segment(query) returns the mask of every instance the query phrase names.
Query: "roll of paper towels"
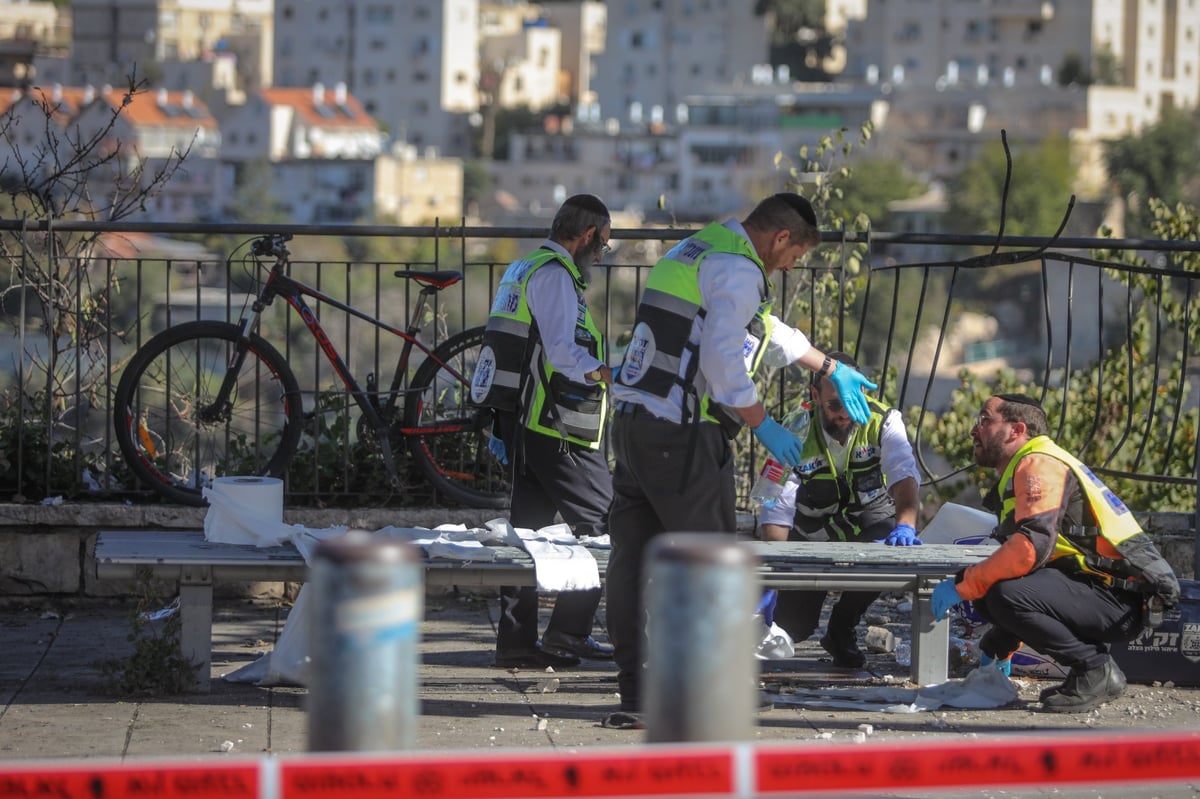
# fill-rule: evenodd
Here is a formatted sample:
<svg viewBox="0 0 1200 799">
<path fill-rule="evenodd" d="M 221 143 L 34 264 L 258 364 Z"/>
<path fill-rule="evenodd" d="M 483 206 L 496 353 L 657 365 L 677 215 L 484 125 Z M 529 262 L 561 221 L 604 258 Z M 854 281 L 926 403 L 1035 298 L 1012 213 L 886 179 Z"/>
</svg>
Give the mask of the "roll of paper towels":
<svg viewBox="0 0 1200 799">
<path fill-rule="evenodd" d="M 258 546 L 273 546 L 288 538 L 288 526 L 283 524 L 283 482 L 280 478 L 253 476 L 227 476 L 215 478 L 212 486 L 203 492 L 209 504 L 204 521 L 205 539 L 215 542 L 252 544 Z"/>
</svg>

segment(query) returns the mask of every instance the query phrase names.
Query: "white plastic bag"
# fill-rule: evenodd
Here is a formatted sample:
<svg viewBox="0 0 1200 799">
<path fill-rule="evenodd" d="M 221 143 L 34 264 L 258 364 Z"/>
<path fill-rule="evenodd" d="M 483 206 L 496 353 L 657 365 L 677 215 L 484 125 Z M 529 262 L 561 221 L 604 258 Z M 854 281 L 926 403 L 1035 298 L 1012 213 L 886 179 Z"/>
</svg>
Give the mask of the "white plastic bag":
<svg viewBox="0 0 1200 799">
<path fill-rule="evenodd" d="M 764 633 L 756 648 L 755 657 L 760 660 L 773 659 L 783 659 L 795 657 L 795 649 L 793 640 L 786 630 L 772 622 L 768 627 L 759 615 L 755 617 L 761 624 Z"/>
</svg>

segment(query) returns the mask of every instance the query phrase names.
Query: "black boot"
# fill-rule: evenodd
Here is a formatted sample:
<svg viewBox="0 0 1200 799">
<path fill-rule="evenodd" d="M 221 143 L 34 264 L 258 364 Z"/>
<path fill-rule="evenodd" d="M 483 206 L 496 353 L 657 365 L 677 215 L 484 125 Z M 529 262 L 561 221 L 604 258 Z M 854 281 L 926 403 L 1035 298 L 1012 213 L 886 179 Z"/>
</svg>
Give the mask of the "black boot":
<svg viewBox="0 0 1200 799">
<path fill-rule="evenodd" d="M 862 668 L 866 662 L 865 656 L 857 645 L 855 632 L 853 628 L 849 630 L 837 630 L 831 629 L 819 640 L 819 644 L 831 655 L 835 666 L 846 668 Z"/>
<path fill-rule="evenodd" d="M 1059 690 L 1044 696 L 1043 709 L 1050 712 L 1071 713 L 1089 711 L 1121 696 L 1126 688 L 1126 678 L 1117 665 L 1110 657 L 1100 666 L 1083 671 L 1072 670 L 1072 674 Z"/>
</svg>

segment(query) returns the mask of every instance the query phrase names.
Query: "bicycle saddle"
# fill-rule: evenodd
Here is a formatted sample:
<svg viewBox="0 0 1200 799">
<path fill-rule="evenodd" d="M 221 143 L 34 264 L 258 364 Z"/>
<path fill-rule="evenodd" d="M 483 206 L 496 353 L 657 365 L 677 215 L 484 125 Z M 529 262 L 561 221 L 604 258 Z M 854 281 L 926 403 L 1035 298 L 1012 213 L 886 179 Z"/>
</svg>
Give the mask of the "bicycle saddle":
<svg viewBox="0 0 1200 799">
<path fill-rule="evenodd" d="M 444 289 L 462 280 L 463 274 L 459 271 L 448 270 L 429 272 L 406 270 L 398 270 L 394 273 L 397 278 L 411 279 L 422 285 L 432 287 L 438 290 Z"/>
</svg>

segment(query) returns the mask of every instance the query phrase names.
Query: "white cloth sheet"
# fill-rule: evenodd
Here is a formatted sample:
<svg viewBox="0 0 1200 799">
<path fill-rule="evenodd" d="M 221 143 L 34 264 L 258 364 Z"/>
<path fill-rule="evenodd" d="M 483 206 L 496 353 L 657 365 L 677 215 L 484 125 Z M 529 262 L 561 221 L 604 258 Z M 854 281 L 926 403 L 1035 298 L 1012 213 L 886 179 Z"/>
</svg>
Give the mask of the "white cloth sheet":
<svg viewBox="0 0 1200 799">
<path fill-rule="evenodd" d="M 526 550 L 534 560 L 539 590 L 551 592 L 600 588 L 598 566 L 591 553 L 577 542 L 566 525 L 554 525 L 537 531 L 515 528 L 505 519 L 496 519 L 479 528 L 468 528 L 460 524 L 445 524 L 433 529 L 388 526 L 375 531 L 375 535 L 406 541 L 421 548 L 429 559 L 494 562 L 498 556 L 493 545 L 516 546 Z M 267 547 L 291 542 L 310 565 L 316 546 L 323 539 L 343 534 L 349 529 L 345 526 L 316 529 L 274 521 L 224 495 L 209 493 L 209 502 L 220 504 L 223 518 L 234 517 L 238 522 L 216 530 L 206 523 L 205 536 L 207 540 Z M 223 677 L 228 681 L 270 685 L 307 685 L 310 643 L 308 625 L 309 585 L 303 585 L 273 651 Z M 607 536 L 592 539 L 596 545 L 607 546 Z"/>
</svg>

